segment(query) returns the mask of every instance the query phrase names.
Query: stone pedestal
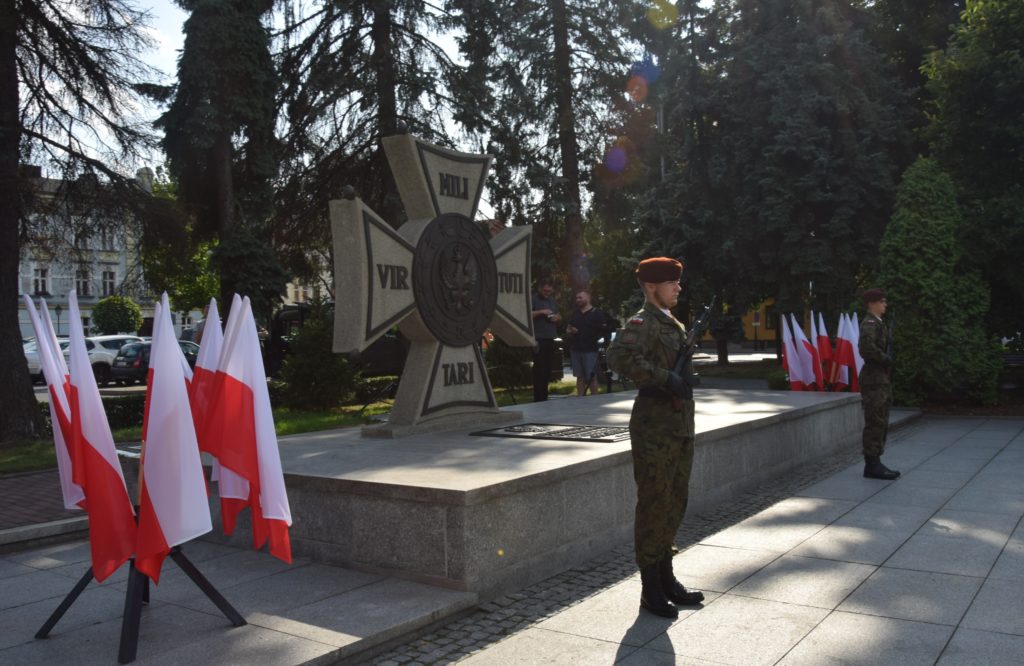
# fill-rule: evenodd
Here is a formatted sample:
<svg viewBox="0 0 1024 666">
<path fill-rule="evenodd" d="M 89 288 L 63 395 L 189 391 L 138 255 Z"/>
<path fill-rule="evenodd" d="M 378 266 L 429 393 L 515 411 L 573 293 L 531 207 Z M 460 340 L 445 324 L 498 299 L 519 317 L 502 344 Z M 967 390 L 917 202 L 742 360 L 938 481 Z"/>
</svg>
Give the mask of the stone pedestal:
<svg viewBox="0 0 1024 666">
<path fill-rule="evenodd" d="M 279 440 L 294 522 L 291 533 L 295 555 L 477 593 L 485 600 L 541 580 L 632 540 L 635 489 L 629 441 L 591 442 L 472 436 L 487 425 L 477 423 L 453 432 L 420 434 L 400 439 L 366 439 L 356 429 L 296 435 Z M 842 450 L 857 450 L 863 426 L 859 394 L 822 394 L 760 391 L 698 390 L 696 396 L 698 433 L 689 512 L 700 513 L 808 461 Z M 634 393 L 568 398 L 520 406 L 524 422 L 627 426 Z M 252 537 L 243 523 L 236 541 L 245 543 Z"/>
</svg>

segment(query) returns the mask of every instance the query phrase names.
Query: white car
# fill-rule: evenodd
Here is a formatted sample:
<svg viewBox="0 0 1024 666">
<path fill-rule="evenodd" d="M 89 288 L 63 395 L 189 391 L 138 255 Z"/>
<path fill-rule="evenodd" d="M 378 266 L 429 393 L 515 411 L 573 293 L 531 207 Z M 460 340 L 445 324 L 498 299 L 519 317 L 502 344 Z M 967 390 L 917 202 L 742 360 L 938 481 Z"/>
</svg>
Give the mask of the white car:
<svg viewBox="0 0 1024 666">
<path fill-rule="evenodd" d="M 129 335 L 105 335 L 85 338 L 85 344 L 98 386 L 105 386 L 111 382 L 111 367 L 118 352 L 125 344 L 143 341 L 141 337 Z M 37 351 L 36 342 L 33 340 L 23 345 L 28 363 L 30 374 L 34 382 L 42 382 L 43 378 Z M 66 359 L 69 355 L 69 348 L 70 340 L 60 338 L 59 343 Z"/>
<path fill-rule="evenodd" d="M 33 382 L 43 382 L 44 379 L 38 354 L 38 348 L 36 339 L 23 344 L 23 348 L 28 365 L 29 372 Z M 60 338 L 58 341 L 62 350 L 66 351 L 70 342 L 67 338 Z"/>
</svg>

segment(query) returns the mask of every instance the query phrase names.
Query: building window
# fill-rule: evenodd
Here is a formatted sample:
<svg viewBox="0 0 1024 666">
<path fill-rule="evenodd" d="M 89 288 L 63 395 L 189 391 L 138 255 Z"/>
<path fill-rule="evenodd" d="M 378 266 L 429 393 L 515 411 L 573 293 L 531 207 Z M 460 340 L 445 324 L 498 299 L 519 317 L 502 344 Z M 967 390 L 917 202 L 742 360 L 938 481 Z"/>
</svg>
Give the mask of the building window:
<svg viewBox="0 0 1024 666">
<path fill-rule="evenodd" d="M 36 268 L 34 271 L 33 288 L 36 295 L 48 295 L 48 268 Z"/>
<path fill-rule="evenodd" d="M 106 250 L 110 251 L 115 249 L 114 246 L 114 236 L 112 231 L 107 229 L 101 229 L 101 246 L 102 250 Z"/>
<path fill-rule="evenodd" d="M 79 296 L 91 296 L 90 278 L 88 269 L 80 269 L 76 271 L 76 291 Z"/>
<path fill-rule="evenodd" d="M 109 296 L 114 295 L 115 291 L 116 277 L 115 271 L 111 270 L 104 270 L 102 273 L 102 290 L 103 296 Z"/>
<path fill-rule="evenodd" d="M 82 316 L 81 319 L 83 330 L 84 336 L 89 336 L 90 332 L 91 318 L 87 316 Z"/>
<path fill-rule="evenodd" d="M 88 242 L 89 236 L 84 232 L 78 232 L 75 236 L 74 246 L 79 249 L 86 250 L 89 244 Z"/>
</svg>

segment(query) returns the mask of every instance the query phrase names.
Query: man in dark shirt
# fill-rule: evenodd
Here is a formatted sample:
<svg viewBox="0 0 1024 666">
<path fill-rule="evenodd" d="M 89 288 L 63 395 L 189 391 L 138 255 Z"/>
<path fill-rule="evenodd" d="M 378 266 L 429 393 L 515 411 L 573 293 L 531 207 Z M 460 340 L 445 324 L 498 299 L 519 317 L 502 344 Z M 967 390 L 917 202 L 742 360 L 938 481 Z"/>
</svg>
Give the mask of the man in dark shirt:
<svg viewBox="0 0 1024 666">
<path fill-rule="evenodd" d="M 576 308 L 570 318 L 566 331 L 571 336 L 570 351 L 573 374 L 576 378 L 578 396 L 584 396 L 589 388 L 591 395 L 596 395 L 598 391 L 597 369 L 598 365 L 598 341 L 607 335 L 609 330 L 607 317 L 592 305 L 590 291 L 581 289 L 575 296 Z"/>
<path fill-rule="evenodd" d="M 561 320 L 558 305 L 552 297 L 554 285 L 550 278 L 543 278 L 537 282 L 537 289 L 532 298 L 532 314 L 536 344 L 533 356 L 533 389 L 535 402 L 544 401 L 548 399 L 548 385 L 551 379 L 552 359 L 554 348 L 554 341 L 557 336 L 557 325 Z"/>
</svg>

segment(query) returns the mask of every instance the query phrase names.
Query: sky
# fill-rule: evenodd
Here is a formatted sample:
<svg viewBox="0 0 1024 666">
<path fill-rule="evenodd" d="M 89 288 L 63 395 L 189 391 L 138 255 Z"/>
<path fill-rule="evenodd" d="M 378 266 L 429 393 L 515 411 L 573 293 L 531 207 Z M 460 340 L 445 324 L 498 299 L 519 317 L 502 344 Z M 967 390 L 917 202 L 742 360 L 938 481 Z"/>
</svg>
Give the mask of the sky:
<svg viewBox="0 0 1024 666">
<path fill-rule="evenodd" d="M 183 38 L 182 27 L 187 15 L 184 11 L 170 0 L 151 0 L 138 3 L 138 7 L 148 11 L 151 15 L 151 34 L 158 47 L 149 56 L 150 64 L 165 72 L 168 77 L 173 77 L 176 72 L 177 56 L 183 44 Z"/>
</svg>

